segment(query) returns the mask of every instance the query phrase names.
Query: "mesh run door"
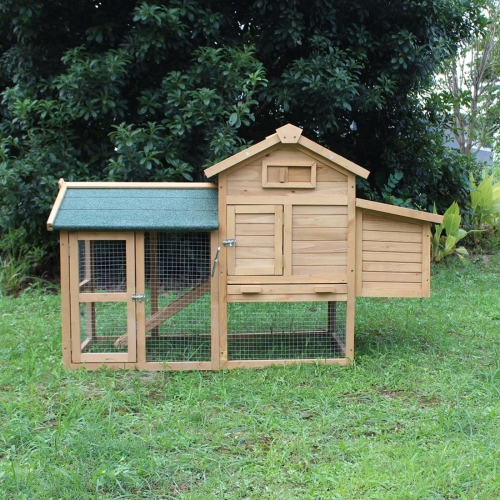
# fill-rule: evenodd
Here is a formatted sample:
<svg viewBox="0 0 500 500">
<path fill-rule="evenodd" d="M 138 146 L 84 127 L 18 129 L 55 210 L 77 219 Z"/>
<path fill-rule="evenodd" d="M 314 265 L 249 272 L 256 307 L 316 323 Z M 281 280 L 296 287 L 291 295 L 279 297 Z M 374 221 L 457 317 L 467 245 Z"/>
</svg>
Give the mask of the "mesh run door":
<svg viewBox="0 0 500 500">
<path fill-rule="evenodd" d="M 72 357 L 73 363 L 90 362 L 136 362 L 136 328 L 134 295 L 135 291 L 135 242 L 133 233 L 70 233 L 71 333 Z"/>
<path fill-rule="evenodd" d="M 145 274 L 146 318 L 145 327 L 146 343 L 145 352 L 146 362 L 153 363 L 188 363 L 195 362 L 199 363 L 210 362 L 212 345 L 211 338 L 211 237 L 209 232 L 150 232 L 145 234 L 144 258 Z"/>
</svg>

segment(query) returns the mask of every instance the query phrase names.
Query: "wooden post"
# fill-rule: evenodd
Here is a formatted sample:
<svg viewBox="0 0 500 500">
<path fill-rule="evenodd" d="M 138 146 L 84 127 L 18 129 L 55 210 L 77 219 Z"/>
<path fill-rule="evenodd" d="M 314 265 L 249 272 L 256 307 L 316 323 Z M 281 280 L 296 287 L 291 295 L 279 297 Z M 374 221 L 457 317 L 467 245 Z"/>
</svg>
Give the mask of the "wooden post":
<svg viewBox="0 0 500 500">
<path fill-rule="evenodd" d="M 219 322 L 219 289 L 220 261 L 215 266 L 213 277 L 210 279 L 211 289 L 211 357 L 212 369 L 220 369 L 220 357 Z M 210 236 L 211 244 L 211 266 L 213 266 L 215 257 L 217 254 L 217 249 L 220 244 L 218 231 L 213 231 Z"/>
<path fill-rule="evenodd" d="M 146 350 L 145 325 L 146 321 L 145 314 L 145 301 L 138 301 L 136 304 L 136 319 L 137 351 L 137 367 L 142 368 L 146 362 Z M 145 294 L 145 253 L 144 232 L 137 232 L 135 235 L 135 253 L 136 293 L 139 294 Z"/>
<path fill-rule="evenodd" d="M 218 179 L 219 194 L 218 197 L 219 223 L 219 242 L 218 244 L 221 248 L 218 266 L 216 272 L 219 277 L 218 303 L 219 331 L 219 368 L 226 368 L 228 359 L 228 340 L 227 335 L 228 331 L 227 324 L 228 317 L 227 312 L 227 248 L 223 246 L 222 239 L 227 238 L 226 199 L 227 195 L 226 172 L 220 172 Z"/>
<path fill-rule="evenodd" d="M 62 336 L 63 360 L 65 365 L 69 367 L 71 364 L 71 315 L 70 292 L 70 271 L 69 240 L 68 231 L 60 231 L 60 254 L 61 276 L 61 306 Z"/>
<path fill-rule="evenodd" d="M 84 265 L 85 275 L 84 279 L 86 283 L 87 292 L 95 292 L 95 272 L 94 249 L 94 242 L 90 240 L 85 240 L 84 245 L 85 256 L 84 261 Z M 87 338 L 94 338 L 96 334 L 95 307 L 95 302 L 90 302 L 86 304 L 86 334 Z M 79 248 L 76 248 L 77 254 L 79 257 Z"/>
<path fill-rule="evenodd" d="M 328 301 L 328 321 L 327 328 L 329 333 L 336 333 L 335 330 L 336 323 L 337 309 L 337 303 L 333 301 Z"/>
</svg>

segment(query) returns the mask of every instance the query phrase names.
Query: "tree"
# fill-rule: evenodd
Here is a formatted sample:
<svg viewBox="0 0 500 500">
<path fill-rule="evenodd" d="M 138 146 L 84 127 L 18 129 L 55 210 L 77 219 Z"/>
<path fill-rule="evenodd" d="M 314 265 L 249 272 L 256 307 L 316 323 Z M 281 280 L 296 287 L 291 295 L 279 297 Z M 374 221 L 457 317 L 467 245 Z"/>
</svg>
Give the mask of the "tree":
<svg viewBox="0 0 500 500">
<path fill-rule="evenodd" d="M 500 2 L 496 0 L 487 0 L 483 8 L 484 16 L 483 23 L 478 26 L 478 30 L 474 37 L 464 45 L 458 53 L 447 62 L 442 75 L 438 80 L 438 86 L 449 113 L 449 126 L 458 144 L 462 154 L 475 153 L 479 151 L 482 146 L 491 146 L 496 135 L 500 130 Z"/>
<path fill-rule="evenodd" d="M 443 58 L 450 56 L 475 25 L 478 12 L 474 5 L 447 0 L 401 0 L 397 1 L 323 0 L 281 2 L 221 0 L 121 1 L 119 6 L 110 0 L 61 2 L 54 0 L 4 0 L 0 6 L 0 87 L 2 102 L 0 109 L 0 228 L 25 227 L 32 243 L 42 245 L 48 240 L 43 225 L 56 193 L 57 178 L 87 180 L 202 180 L 203 168 L 234 153 L 251 142 L 260 140 L 288 121 L 304 128 L 304 134 L 371 170 L 370 183 L 361 183 L 361 192 L 374 199 L 383 198 L 429 208 L 435 200 L 442 209 L 464 188 L 464 167 L 442 148 L 433 109 L 425 109 L 418 94 L 428 87 Z"/>
</svg>

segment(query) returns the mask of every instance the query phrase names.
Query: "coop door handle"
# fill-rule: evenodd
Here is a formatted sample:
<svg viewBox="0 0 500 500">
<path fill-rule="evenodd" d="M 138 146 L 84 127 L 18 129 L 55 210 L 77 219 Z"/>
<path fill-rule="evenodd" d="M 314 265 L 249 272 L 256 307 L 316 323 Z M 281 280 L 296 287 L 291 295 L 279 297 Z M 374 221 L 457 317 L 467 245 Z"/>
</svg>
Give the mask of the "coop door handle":
<svg viewBox="0 0 500 500">
<path fill-rule="evenodd" d="M 214 277 L 215 273 L 216 266 L 218 262 L 218 258 L 220 250 L 220 247 L 218 247 L 214 261 L 213 265 L 212 272 L 211 276 Z"/>
</svg>

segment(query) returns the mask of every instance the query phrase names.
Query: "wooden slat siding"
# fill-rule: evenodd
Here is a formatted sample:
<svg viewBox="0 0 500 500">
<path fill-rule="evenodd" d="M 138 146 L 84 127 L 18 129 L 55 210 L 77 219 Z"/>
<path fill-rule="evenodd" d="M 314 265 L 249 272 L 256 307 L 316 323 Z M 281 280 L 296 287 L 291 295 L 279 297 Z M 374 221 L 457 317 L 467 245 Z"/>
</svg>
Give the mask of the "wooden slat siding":
<svg viewBox="0 0 500 500">
<path fill-rule="evenodd" d="M 425 296 L 423 284 L 425 280 L 425 274 L 422 256 L 423 246 L 423 232 L 422 225 L 429 223 L 414 219 L 406 220 L 394 218 L 394 213 L 390 217 L 368 213 L 358 207 L 358 213 L 362 212 L 362 258 L 361 271 L 362 277 L 361 294 L 358 285 L 356 294 L 366 296 L 392 297 L 396 296 L 409 297 Z"/>
<path fill-rule="evenodd" d="M 363 261 L 372 262 L 387 262 L 410 263 L 422 263 L 422 253 L 399 252 L 395 252 L 367 251 L 364 250 L 362 254 Z"/>
<path fill-rule="evenodd" d="M 418 262 L 413 263 L 401 262 L 395 262 L 393 260 L 385 262 L 378 262 L 362 261 L 362 271 L 374 272 L 395 273 L 402 272 L 417 273 L 421 273 L 422 269 L 422 263 Z"/>
<path fill-rule="evenodd" d="M 347 275 L 346 266 L 293 266 L 293 274 L 296 276 L 320 276 L 325 274 L 328 275 L 340 275 L 345 276 Z"/>
<path fill-rule="evenodd" d="M 388 252 L 416 253 L 421 254 L 422 252 L 422 244 L 414 243 L 393 242 L 389 242 L 369 241 L 363 240 L 363 251 Z"/>
<path fill-rule="evenodd" d="M 422 275 L 421 271 L 412 273 L 408 272 L 400 273 L 402 272 L 369 272 L 363 271 L 363 280 L 367 282 L 381 282 L 381 287 L 386 283 L 420 283 L 421 285 L 422 279 Z"/>
<path fill-rule="evenodd" d="M 320 215 L 322 214 L 314 215 L 313 214 L 307 215 L 298 215 L 294 214 L 293 221 L 293 227 L 304 227 L 311 228 L 315 227 L 322 228 L 347 228 L 347 215 Z"/>
<path fill-rule="evenodd" d="M 345 182 L 323 182 L 317 181 L 317 188 L 294 190 L 296 189 L 262 188 L 261 181 L 246 181 L 232 181 L 228 187 L 228 196 L 261 196 L 268 197 L 273 196 L 283 198 L 295 198 L 303 200 L 310 198 L 313 191 L 319 196 L 347 196 L 347 186 Z"/>
<path fill-rule="evenodd" d="M 293 230 L 293 241 L 347 241 L 347 228 L 317 228 L 295 227 Z"/>
<path fill-rule="evenodd" d="M 256 224 L 247 224 L 241 223 L 237 213 L 236 218 L 235 235 L 236 239 L 240 236 L 273 236 L 275 233 L 275 223 L 266 224 L 268 223 Z M 273 216 L 274 219 L 274 213 Z"/>
<path fill-rule="evenodd" d="M 297 205 L 292 207 L 292 267 L 291 271 L 292 275 L 347 274 L 347 228 L 348 218 L 346 206 L 333 206 L 321 207 L 309 205 Z"/>
<path fill-rule="evenodd" d="M 294 214 L 301 215 L 311 215 L 309 214 L 318 215 L 347 215 L 347 206 L 317 206 L 301 205 L 297 205 L 294 209 Z"/>
<path fill-rule="evenodd" d="M 266 247 L 273 248 L 274 244 L 274 235 L 270 236 L 243 236 L 239 235 L 237 243 L 237 248 L 248 247 L 253 247 L 251 248 L 260 247 L 258 248 Z"/>
<path fill-rule="evenodd" d="M 421 223 L 415 223 L 405 222 L 395 216 L 394 218 L 384 217 L 383 218 L 372 215 L 368 212 L 360 211 L 363 215 L 364 220 L 367 222 L 370 229 L 375 231 L 380 230 L 385 231 L 408 232 L 412 232 L 417 233 L 421 232 Z M 391 220 L 391 224 L 388 224 L 387 220 Z"/>
<path fill-rule="evenodd" d="M 292 267 L 299 266 L 342 266 L 347 265 L 347 251 L 336 253 L 330 251 L 322 254 L 298 253 L 294 253 L 292 256 Z"/>
<path fill-rule="evenodd" d="M 70 289 L 70 268 L 69 245 L 69 236 L 67 231 L 60 231 L 60 249 L 61 289 L 61 312 L 62 334 L 62 350 L 63 362 L 68 368 L 71 364 L 71 312 Z M 79 255 L 77 251 L 75 255 Z"/>
<path fill-rule="evenodd" d="M 363 231 L 363 241 L 373 241 L 394 242 L 417 243 L 422 243 L 421 227 L 418 232 L 404 232 L 388 231 L 366 230 Z"/>
<path fill-rule="evenodd" d="M 347 240 L 335 241 L 321 241 L 307 240 L 305 241 L 297 240 L 292 243 L 293 253 L 310 254 L 317 254 L 315 253 L 324 254 L 325 252 L 342 253 L 347 253 Z"/>
</svg>

